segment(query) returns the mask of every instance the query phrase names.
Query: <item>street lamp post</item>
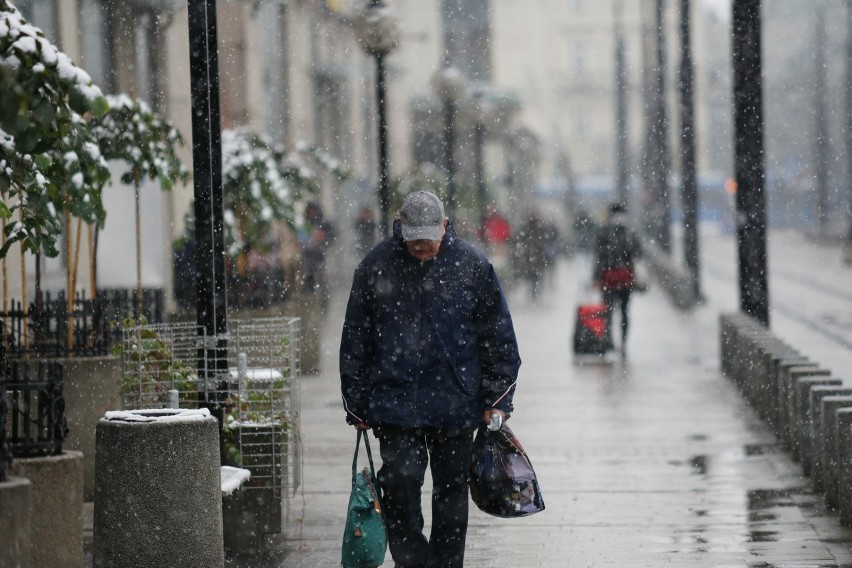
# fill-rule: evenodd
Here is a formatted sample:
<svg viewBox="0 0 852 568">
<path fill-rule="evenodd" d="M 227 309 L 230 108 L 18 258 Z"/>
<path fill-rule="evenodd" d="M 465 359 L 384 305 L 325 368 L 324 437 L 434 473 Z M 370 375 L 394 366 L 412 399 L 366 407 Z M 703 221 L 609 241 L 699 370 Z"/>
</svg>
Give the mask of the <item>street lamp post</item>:
<svg viewBox="0 0 852 568">
<path fill-rule="evenodd" d="M 621 19 L 622 7 L 621 3 L 616 3 L 614 17 L 616 21 L 615 28 L 615 73 L 616 91 L 615 95 L 616 133 L 616 192 L 618 199 L 626 208 L 629 204 L 629 179 L 628 146 L 627 93 L 627 87 L 624 34 Z"/>
<path fill-rule="evenodd" d="M 227 354 L 226 279 L 224 260 L 224 238 L 219 91 L 216 10 L 216 0 L 188 0 L 188 11 L 192 113 L 192 125 L 193 177 L 195 204 L 197 315 L 197 324 L 210 342 L 198 347 L 199 374 L 205 381 L 205 391 L 212 389 L 214 381 L 228 372 Z M 223 423 L 223 384 L 218 384 L 217 393 L 201 392 L 199 402 L 208 407 L 217 418 L 221 427 Z M 224 458 L 224 445 L 219 444 Z"/>
<path fill-rule="evenodd" d="M 474 98 L 472 107 L 474 122 L 474 158 L 475 178 L 477 187 L 479 208 L 480 208 L 480 230 L 484 231 L 487 214 L 486 200 L 487 202 L 487 191 L 485 179 L 484 164 L 484 148 L 486 132 L 485 122 L 486 118 L 486 111 L 483 93 L 477 92 Z"/>
<path fill-rule="evenodd" d="M 444 65 L 433 77 L 432 85 L 437 95 L 443 102 L 443 158 L 444 166 L 447 177 L 447 193 L 446 197 L 448 213 L 453 218 L 457 205 L 455 181 L 455 119 L 457 103 L 464 98 L 466 87 L 463 75 L 455 66 Z"/>
<path fill-rule="evenodd" d="M 828 140 L 828 121 L 826 103 L 826 95 L 827 83 L 825 55 L 825 31 L 824 15 L 822 7 L 817 7 L 816 14 L 815 44 L 814 85 L 814 138 L 813 142 L 816 195 L 816 201 L 817 231 L 820 238 L 824 238 L 827 232 L 828 218 L 828 179 L 829 173 Z"/>
<path fill-rule="evenodd" d="M 667 114 L 665 72 L 666 66 L 664 0 L 656 0 L 655 8 L 656 37 L 654 46 L 656 67 L 654 71 L 654 106 L 652 111 L 654 119 L 654 140 L 655 152 L 652 164 L 654 184 L 654 198 L 652 204 L 652 213 L 654 232 L 653 237 L 663 251 L 668 255 L 671 251 L 671 234 L 670 230 L 671 210 L 668 182 L 669 173 L 668 120 Z"/>
<path fill-rule="evenodd" d="M 378 127 L 379 183 L 378 192 L 381 229 L 386 236 L 390 234 L 390 201 L 389 178 L 388 129 L 386 107 L 385 58 L 398 44 L 399 32 L 396 21 L 391 11 L 382 0 L 370 0 L 357 19 L 356 27 L 358 40 L 363 50 L 376 60 L 376 94 Z"/>
<path fill-rule="evenodd" d="M 683 251 L 685 262 L 690 274 L 692 293 L 697 300 L 701 297 L 699 251 L 698 214 L 699 209 L 696 170 L 696 141 L 694 111 L 694 95 L 693 86 L 694 70 L 690 39 L 691 33 L 690 0 L 680 0 L 681 29 L 680 102 L 681 120 L 681 167 L 683 223 Z"/>
<path fill-rule="evenodd" d="M 852 0 L 847 0 L 846 29 L 846 67 L 845 71 L 846 91 L 846 120 L 845 124 L 847 173 L 846 172 L 847 198 L 847 213 L 846 218 L 848 225 L 846 248 L 846 262 L 852 265 Z"/>
<path fill-rule="evenodd" d="M 740 305 L 743 312 L 755 318 L 765 326 L 769 327 L 769 300 L 767 270 L 763 96 L 762 76 L 760 0 L 732 0 L 733 50 L 733 90 L 734 98 L 736 203 L 737 215 L 737 236 L 739 263 Z"/>
</svg>

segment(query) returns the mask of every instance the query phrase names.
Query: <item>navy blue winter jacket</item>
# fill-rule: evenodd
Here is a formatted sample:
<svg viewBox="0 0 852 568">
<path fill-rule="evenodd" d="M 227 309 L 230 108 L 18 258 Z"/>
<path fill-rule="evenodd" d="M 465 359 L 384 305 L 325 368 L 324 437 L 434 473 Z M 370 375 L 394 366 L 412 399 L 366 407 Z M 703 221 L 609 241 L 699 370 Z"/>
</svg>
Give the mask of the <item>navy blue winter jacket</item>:
<svg viewBox="0 0 852 568">
<path fill-rule="evenodd" d="M 347 423 L 365 422 L 371 426 L 423 427 L 432 428 L 473 427 L 481 424 L 483 409 L 496 408 L 510 413 L 520 360 L 511 317 L 493 267 L 481 252 L 457 237 L 451 223 L 447 228 L 438 255 L 429 261 L 420 261 L 407 253 L 398 222 L 394 226 L 394 234 L 375 247 L 362 261 L 356 269 L 345 318 L 340 353 L 341 384 Z"/>
</svg>

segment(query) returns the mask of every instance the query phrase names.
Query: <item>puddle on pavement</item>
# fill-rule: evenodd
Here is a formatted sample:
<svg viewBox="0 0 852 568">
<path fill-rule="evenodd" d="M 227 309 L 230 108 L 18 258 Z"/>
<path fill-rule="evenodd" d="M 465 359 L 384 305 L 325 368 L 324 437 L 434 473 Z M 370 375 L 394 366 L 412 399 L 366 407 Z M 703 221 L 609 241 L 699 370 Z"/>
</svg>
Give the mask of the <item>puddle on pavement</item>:
<svg viewBox="0 0 852 568">
<path fill-rule="evenodd" d="M 778 531 L 750 531 L 747 541 L 752 543 L 765 542 L 774 542 L 778 540 Z"/>
<path fill-rule="evenodd" d="M 749 457 L 760 456 L 768 454 L 775 453 L 777 445 L 773 444 L 749 444 L 744 446 L 744 451 L 745 455 Z"/>
<path fill-rule="evenodd" d="M 709 458 L 705 455 L 697 455 L 690 458 L 690 464 L 692 468 L 694 473 L 701 475 L 707 475 L 708 469 Z"/>
</svg>

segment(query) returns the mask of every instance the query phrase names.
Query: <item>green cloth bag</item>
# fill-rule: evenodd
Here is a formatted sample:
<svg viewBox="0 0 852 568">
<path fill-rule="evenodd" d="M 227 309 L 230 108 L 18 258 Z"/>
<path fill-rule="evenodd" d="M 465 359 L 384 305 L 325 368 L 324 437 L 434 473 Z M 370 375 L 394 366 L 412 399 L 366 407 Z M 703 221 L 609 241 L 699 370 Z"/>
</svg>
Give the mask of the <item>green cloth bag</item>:
<svg viewBox="0 0 852 568">
<path fill-rule="evenodd" d="M 367 434 L 365 430 L 358 430 L 355 453 L 352 466 L 352 489 L 348 506 L 345 530 L 343 537 L 341 564 L 343 568 L 378 568 L 384 561 L 387 545 L 387 536 L 381 504 L 377 488 L 377 482 Z M 362 434 L 369 462 L 369 469 L 365 467 L 359 472 L 357 468 L 358 456 Z"/>
</svg>

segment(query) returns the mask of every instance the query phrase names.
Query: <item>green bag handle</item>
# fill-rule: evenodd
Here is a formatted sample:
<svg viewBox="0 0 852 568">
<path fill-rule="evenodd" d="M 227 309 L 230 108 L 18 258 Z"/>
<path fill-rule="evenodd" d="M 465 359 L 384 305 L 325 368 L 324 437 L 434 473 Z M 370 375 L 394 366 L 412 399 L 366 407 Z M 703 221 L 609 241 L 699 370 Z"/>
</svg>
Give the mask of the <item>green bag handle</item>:
<svg viewBox="0 0 852 568">
<path fill-rule="evenodd" d="M 376 476 L 369 443 L 368 436 L 365 430 L 357 429 L 357 436 L 355 452 L 353 458 L 352 471 L 353 477 L 357 471 L 357 463 L 361 440 L 363 435 L 363 439 L 369 463 L 371 476 L 375 478 Z"/>
</svg>

